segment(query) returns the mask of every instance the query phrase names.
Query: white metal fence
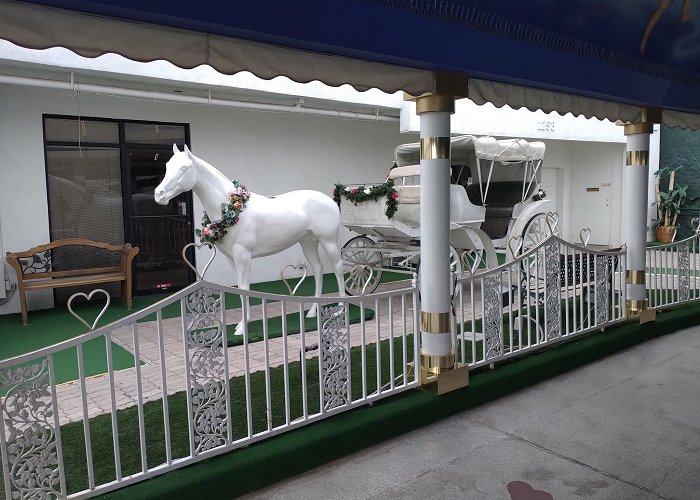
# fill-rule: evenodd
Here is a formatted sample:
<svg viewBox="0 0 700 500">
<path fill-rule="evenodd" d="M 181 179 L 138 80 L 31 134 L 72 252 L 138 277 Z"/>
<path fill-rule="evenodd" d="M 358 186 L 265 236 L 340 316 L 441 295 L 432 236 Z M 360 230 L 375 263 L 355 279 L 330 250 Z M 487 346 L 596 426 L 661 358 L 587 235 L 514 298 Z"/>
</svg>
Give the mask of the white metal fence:
<svg viewBox="0 0 700 500">
<path fill-rule="evenodd" d="M 604 328 L 625 319 L 625 274 L 626 264 L 624 251 L 595 251 L 568 243 L 555 236 L 551 236 L 537 246 L 512 261 L 492 270 L 474 273 L 457 281 L 453 303 L 455 308 L 456 355 L 458 361 L 476 367 L 528 352 L 585 332 Z"/>
<path fill-rule="evenodd" d="M 698 277 L 700 270 L 700 234 L 696 234 L 688 238 L 678 242 L 646 248 L 646 262 L 645 279 L 647 290 L 647 300 L 649 308 L 658 309 L 700 299 L 700 281 Z"/>
<path fill-rule="evenodd" d="M 96 495 L 251 443 L 420 385 L 419 379 L 407 366 L 416 363 L 418 352 L 417 327 L 418 295 L 416 287 L 360 297 L 351 297 L 339 304 L 337 298 L 291 297 L 244 291 L 200 281 L 163 301 L 86 335 L 31 353 L 0 362 L 0 387 L 2 398 L 0 429 L 3 489 L 6 498 L 69 497 L 80 498 Z M 107 374 L 87 378 L 83 345 L 95 339 L 104 339 Z M 77 381 L 57 385 L 54 367 L 61 352 L 77 346 Z M 248 334 L 260 336 L 260 342 L 250 341 L 247 334 L 237 338 L 226 327 L 236 323 L 246 308 L 244 295 L 251 299 Z M 114 370 L 113 342 L 129 349 L 138 361 L 132 369 Z M 304 310 L 313 304 L 318 304 L 320 314 L 314 319 L 305 318 Z M 224 348 L 238 338 L 239 346 Z M 234 300 L 239 307 L 225 309 Z"/>
<path fill-rule="evenodd" d="M 160 302 L 126 318 L 66 342 L 0 362 L 0 446 L 2 465 L 2 490 L 7 498 L 59 497 L 84 498 L 125 486 L 418 386 L 421 378 L 411 367 L 418 366 L 419 343 L 418 330 L 419 296 L 417 286 L 348 299 L 285 296 L 246 291 L 200 281 Z M 516 259 L 492 270 L 473 269 L 454 283 L 454 330 L 457 361 L 476 367 L 530 352 L 586 332 L 600 330 L 625 320 L 626 250 L 596 251 L 552 236 Z M 650 307 L 658 308 L 698 299 L 698 235 L 678 243 L 647 249 L 646 280 Z M 107 370 L 103 375 L 87 376 L 85 346 L 102 338 Z M 55 367 L 70 349 L 75 349 L 76 380 L 58 384 Z M 130 351 L 138 362 L 131 368 L 115 369 L 114 346 Z M 247 311 L 251 317 L 243 337 L 233 335 L 233 327 Z M 315 302 L 320 310 L 316 318 L 305 318 L 305 311 Z"/>
</svg>

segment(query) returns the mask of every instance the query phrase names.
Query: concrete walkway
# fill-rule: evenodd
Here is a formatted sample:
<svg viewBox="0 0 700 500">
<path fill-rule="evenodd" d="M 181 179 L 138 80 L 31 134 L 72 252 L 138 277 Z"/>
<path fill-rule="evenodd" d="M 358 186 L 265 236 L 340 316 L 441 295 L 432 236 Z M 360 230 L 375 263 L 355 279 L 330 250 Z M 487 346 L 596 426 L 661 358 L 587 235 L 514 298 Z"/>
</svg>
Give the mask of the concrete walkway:
<svg viewBox="0 0 700 500">
<path fill-rule="evenodd" d="M 246 497 L 250 499 L 492 499 L 519 500 L 572 499 L 700 499 L 700 326 L 659 338 L 479 408 L 464 413 L 329 464 Z"/>
</svg>

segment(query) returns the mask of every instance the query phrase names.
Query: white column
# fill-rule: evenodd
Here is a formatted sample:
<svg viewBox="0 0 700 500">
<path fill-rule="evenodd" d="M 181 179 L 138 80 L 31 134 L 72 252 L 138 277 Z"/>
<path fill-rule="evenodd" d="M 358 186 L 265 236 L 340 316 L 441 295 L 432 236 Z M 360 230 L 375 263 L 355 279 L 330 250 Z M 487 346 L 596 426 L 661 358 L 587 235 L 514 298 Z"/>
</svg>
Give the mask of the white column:
<svg viewBox="0 0 700 500">
<path fill-rule="evenodd" d="M 646 307 L 645 263 L 646 255 L 648 192 L 650 135 L 652 131 L 653 124 L 646 122 L 639 124 L 625 126 L 625 133 L 627 140 L 625 168 L 623 178 L 623 240 L 627 245 L 627 315 L 638 316 Z"/>
<path fill-rule="evenodd" d="M 421 300 L 421 365 L 424 375 L 429 376 L 454 368 L 454 354 L 451 331 L 452 316 L 451 311 L 451 281 L 449 265 L 450 247 L 449 212 L 450 158 L 450 116 L 454 111 L 454 98 L 444 96 L 427 96 L 417 99 L 417 112 L 420 116 L 421 159 L 420 192 L 421 259 L 420 272 Z"/>
</svg>

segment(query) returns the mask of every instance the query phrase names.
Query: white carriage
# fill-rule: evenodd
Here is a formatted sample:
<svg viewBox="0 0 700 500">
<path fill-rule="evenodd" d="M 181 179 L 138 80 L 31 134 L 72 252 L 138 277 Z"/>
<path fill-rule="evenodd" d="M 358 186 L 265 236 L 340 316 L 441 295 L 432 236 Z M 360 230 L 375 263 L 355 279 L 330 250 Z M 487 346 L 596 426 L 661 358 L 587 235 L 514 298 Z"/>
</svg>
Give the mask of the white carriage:
<svg viewBox="0 0 700 500">
<path fill-rule="evenodd" d="M 450 233 L 450 264 L 452 271 L 459 275 L 465 270 L 473 272 L 478 268 L 491 268 L 498 265 L 497 253 L 514 255 L 519 250 L 531 247 L 556 229 L 556 216 L 547 215 L 555 209 L 540 187 L 541 170 L 545 149 L 543 142 L 528 142 L 522 139 L 501 139 L 466 135 L 451 138 Z M 420 143 L 400 145 L 395 151 L 395 163 L 385 184 L 337 185 L 335 195 L 340 202 L 343 226 L 359 234 L 346 243 L 342 251 L 343 261 L 347 269 L 345 283 L 347 292 L 352 294 L 371 293 L 380 283 L 382 271 L 388 269 L 400 272 L 416 272 L 420 261 Z M 396 201 L 395 212 L 388 210 L 392 193 Z"/>
</svg>

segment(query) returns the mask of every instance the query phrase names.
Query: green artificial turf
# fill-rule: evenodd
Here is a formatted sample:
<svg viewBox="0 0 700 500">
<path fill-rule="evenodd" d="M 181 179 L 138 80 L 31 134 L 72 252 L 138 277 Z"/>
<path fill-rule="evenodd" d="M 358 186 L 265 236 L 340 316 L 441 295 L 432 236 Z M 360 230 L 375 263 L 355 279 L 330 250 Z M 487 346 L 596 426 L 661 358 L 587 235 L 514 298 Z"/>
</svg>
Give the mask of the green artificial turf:
<svg viewBox="0 0 700 500">
<path fill-rule="evenodd" d="M 21 314 L 0 315 L 0 359 L 5 359 L 24 354 L 71 339 L 85 333 L 88 329 L 70 314 L 65 306 L 58 306 L 53 309 L 30 311 L 28 316 L 29 325 L 22 325 Z M 133 297 L 133 309 L 129 311 L 122 300 L 116 299 L 111 302 L 109 307 L 98 323 L 97 327 L 103 326 L 132 314 L 168 297 L 168 295 L 154 295 Z M 107 373 L 105 340 L 99 338 L 86 342 L 83 346 L 86 376 L 92 376 Z M 62 383 L 78 379 L 77 351 L 74 347 L 59 351 L 54 356 L 54 364 L 57 383 Z M 132 354 L 115 343 L 111 343 L 114 366 L 116 370 L 134 367 L 134 359 Z M 91 323 L 97 316 L 104 305 L 104 301 L 97 300 L 74 305 L 74 310 Z M 251 286 L 252 290 L 269 293 L 284 294 L 288 293 L 283 281 L 277 281 L 258 283 Z M 306 278 L 297 292 L 297 295 L 314 296 L 314 279 Z M 180 303 L 175 303 L 163 308 L 163 319 L 179 317 L 181 312 Z M 337 292 L 337 285 L 334 274 L 326 274 L 324 278 L 323 287 L 324 293 Z M 226 309 L 241 307 L 238 295 L 226 294 Z M 382 282 L 387 282 L 405 279 L 405 274 L 387 272 L 382 275 Z M 260 335 L 254 333 L 250 341 L 261 340 L 263 327 L 252 324 L 251 333 L 259 329 Z M 143 322 L 155 320 L 155 314 L 140 320 Z M 288 280 L 293 288 L 298 283 L 298 278 Z M 252 298 L 251 304 L 261 303 L 258 299 Z M 298 318 L 295 323 L 298 332 Z"/>
<path fill-rule="evenodd" d="M 236 377 L 229 380 L 233 436 L 234 440 L 268 429 L 268 420 L 265 371 L 250 374 L 251 413 L 252 429 L 248 428 L 245 394 L 245 377 Z M 84 433 L 82 421 L 61 426 L 66 482 L 69 494 L 88 488 Z M 96 484 L 103 484 L 115 479 L 114 455 L 111 414 L 105 414 L 89 419 L 89 425 Z M 123 476 L 139 472 L 141 468 L 139 421 L 137 407 L 117 411 L 121 471 Z M 145 433 L 148 452 L 147 461 L 149 468 L 166 462 L 163 402 L 159 400 L 144 404 Z M 183 391 L 168 397 L 170 435 L 173 459 L 189 456 L 187 397 Z M 270 418 L 274 427 L 286 423 L 287 413 L 284 392 L 284 367 L 270 368 Z M 381 385 L 389 383 L 392 376 L 402 378 L 403 368 L 402 337 L 393 340 L 395 354 L 392 373 L 390 369 L 389 340 L 382 341 L 379 348 L 380 378 Z M 304 359 L 307 414 L 320 413 L 319 358 Z M 303 416 L 301 361 L 289 363 L 288 373 L 290 401 L 289 408 L 290 421 Z M 353 400 L 363 396 L 362 375 L 362 348 L 354 347 L 350 350 L 351 390 Z M 377 389 L 377 344 L 365 346 L 365 393 L 370 394 Z M 413 337 L 407 338 L 407 359 L 413 359 Z"/>
<path fill-rule="evenodd" d="M 31 311 L 29 315 L 29 325 L 22 325 L 20 314 L 0 315 L 0 359 L 5 359 L 34 351 L 75 337 L 85 333 L 87 328 L 73 317 L 64 307 L 51 310 Z M 86 377 L 105 373 L 107 369 L 105 340 L 102 336 L 83 343 L 83 355 Z M 54 367 L 57 384 L 78 379 L 77 349 L 73 347 L 59 351 L 54 354 Z M 132 354 L 115 343 L 111 343 L 114 366 L 116 370 L 134 367 L 134 358 Z M 74 309 L 90 321 L 98 315 L 104 303 L 88 303 L 74 306 Z M 112 321 L 117 310 L 124 309 L 121 313 L 126 313 L 126 307 L 110 307 L 101 322 Z"/>
<path fill-rule="evenodd" d="M 476 370 L 470 375 L 470 386 L 438 397 L 432 389 L 401 394 L 370 406 L 359 408 L 230 453 L 100 496 L 109 499 L 162 499 L 195 497 L 201 500 L 231 498 L 262 488 L 364 448 L 506 395 L 646 341 L 700 323 L 700 305 L 694 304 L 661 314 L 656 322 L 643 325 L 628 323 L 605 332 L 586 335 L 558 344 L 552 348 L 508 362 L 500 363 L 493 369 Z"/>
<path fill-rule="evenodd" d="M 267 282 L 255 283 L 251 285 L 251 290 L 254 291 L 273 294 L 288 295 L 289 291 L 282 280 L 276 280 Z M 302 283 L 296 293 L 296 297 L 301 297 L 306 296 L 310 297 L 314 296 L 315 288 L 313 277 L 307 277 Z M 336 280 L 334 275 L 329 273 L 324 275 L 322 289 L 324 294 L 328 294 L 337 293 L 338 289 Z M 406 280 L 408 276 L 404 273 L 389 272 L 382 272 L 381 282 L 384 283 Z M 174 303 L 162 309 L 163 319 L 175 318 L 180 316 L 180 307 L 179 303 Z M 240 296 L 235 294 L 226 294 L 225 302 L 227 310 L 241 307 Z M 137 310 L 136 305 L 136 300 L 139 299 L 146 301 L 148 306 L 167 297 L 167 295 L 157 295 L 159 296 L 144 297 L 136 297 L 134 309 Z M 291 278 L 287 280 L 291 289 L 294 290 L 300 278 Z M 260 299 L 251 296 L 250 305 L 256 305 L 261 303 Z M 155 314 L 142 318 L 141 322 L 151 321 L 155 321 Z M 142 305 L 139 309 L 146 307 Z"/>
</svg>

